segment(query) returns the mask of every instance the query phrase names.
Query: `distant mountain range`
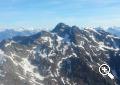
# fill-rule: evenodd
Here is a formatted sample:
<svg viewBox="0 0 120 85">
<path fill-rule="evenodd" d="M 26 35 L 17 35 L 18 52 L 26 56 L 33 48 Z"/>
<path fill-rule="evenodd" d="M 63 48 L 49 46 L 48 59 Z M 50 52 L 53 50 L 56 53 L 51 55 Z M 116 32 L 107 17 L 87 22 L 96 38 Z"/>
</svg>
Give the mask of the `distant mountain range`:
<svg viewBox="0 0 120 85">
<path fill-rule="evenodd" d="M 2 40 L 0 43 L 0 84 L 3 85 L 120 85 L 120 38 L 112 34 L 101 29 L 79 29 L 79 27 L 75 26 L 70 26 L 63 23 L 60 23 L 56 25 L 56 27 L 51 31 L 41 31 L 32 35 L 26 36 L 16 36 L 10 39 Z M 111 70 L 110 72 L 113 77 L 113 78 L 106 76 L 103 75 L 99 73 L 99 66 L 103 64 L 107 64 L 110 66 Z"/>
<path fill-rule="evenodd" d="M 108 28 L 107 31 L 115 35 L 120 37 L 120 27 L 110 27 L 112 28 Z"/>
<path fill-rule="evenodd" d="M 36 30 L 23 30 L 19 31 L 12 29 L 7 29 L 0 31 L 0 41 L 4 39 L 8 39 L 13 37 L 16 36 L 28 36 L 34 34 L 38 32 L 38 30 L 34 31 Z"/>
</svg>

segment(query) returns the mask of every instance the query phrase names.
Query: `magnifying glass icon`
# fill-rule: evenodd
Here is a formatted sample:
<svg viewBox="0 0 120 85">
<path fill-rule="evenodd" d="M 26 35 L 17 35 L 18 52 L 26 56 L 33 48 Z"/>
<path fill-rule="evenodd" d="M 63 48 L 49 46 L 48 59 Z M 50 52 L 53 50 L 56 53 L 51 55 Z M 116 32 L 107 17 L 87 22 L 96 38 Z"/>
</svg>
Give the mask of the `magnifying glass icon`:
<svg viewBox="0 0 120 85">
<path fill-rule="evenodd" d="M 109 65 L 105 64 L 102 64 L 99 68 L 100 75 L 101 74 L 104 76 L 108 75 L 111 79 L 114 79 L 114 76 L 110 73 L 110 69 Z"/>
</svg>

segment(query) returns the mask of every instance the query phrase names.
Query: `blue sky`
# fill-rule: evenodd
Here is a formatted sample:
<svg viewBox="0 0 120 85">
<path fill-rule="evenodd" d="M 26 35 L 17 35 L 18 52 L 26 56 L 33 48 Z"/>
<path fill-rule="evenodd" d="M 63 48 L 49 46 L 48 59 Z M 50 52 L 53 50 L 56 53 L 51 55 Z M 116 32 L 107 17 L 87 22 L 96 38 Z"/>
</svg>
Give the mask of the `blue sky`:
<svg viewBox="0 0 120 85">
<path fill-rule="evenodd" d="M 87 26 L 92 27 L 96 26 L 95 27 L 101 26 L 103 27 L 116 26 L 120 26 L 120 0 L 0 0 L 0 29 L 7 28 L 16 28 L 23 27 L 28 29 L 35 28 L 39 28 L 44 29 L 42 28 L 51 29 L 58 23 L 61 22 L 63 22 L 69 25 L 76 25 L 80 27 L 85 27 Z"/>
</svg>

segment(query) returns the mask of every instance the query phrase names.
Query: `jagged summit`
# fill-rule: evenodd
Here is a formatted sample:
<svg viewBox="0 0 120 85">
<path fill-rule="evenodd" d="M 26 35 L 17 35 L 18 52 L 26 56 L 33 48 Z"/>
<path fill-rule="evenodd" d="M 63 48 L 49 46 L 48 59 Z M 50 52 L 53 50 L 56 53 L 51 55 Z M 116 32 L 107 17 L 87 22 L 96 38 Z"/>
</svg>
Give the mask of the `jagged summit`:
<svg viewBox="0 0 120 85">
<path fill-rule="evenodd" d="M 52 31 L 53 32 L 61 32 L 59 31 L 64 32 L 65 30 L 78 29 L 80 28 L 74 25 L 73 27 L 72 25 L 72 27 L 63 23 L 58 23 Z"/>
<path fill-rule="evenodd" d="M 58 23 L 52 31 L 53 32 L 62 32 L 70 28 L 71 27 L 63 23 Z"/>
</svg>

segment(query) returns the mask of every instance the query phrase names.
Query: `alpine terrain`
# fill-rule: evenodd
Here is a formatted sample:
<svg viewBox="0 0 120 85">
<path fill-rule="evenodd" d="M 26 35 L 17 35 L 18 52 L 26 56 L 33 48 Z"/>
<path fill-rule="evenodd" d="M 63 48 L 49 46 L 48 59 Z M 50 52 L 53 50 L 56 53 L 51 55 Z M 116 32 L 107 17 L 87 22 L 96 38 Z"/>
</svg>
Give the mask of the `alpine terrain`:
<svg viewBox="0 0 120 85">
<path fill-rule="evenodd" d="M 63 24 L 65 23 L 59 23 L 53 30 L 48 32 L 46 31 L 41 31 L 35 34 L 28 36 L 17 36 L 10 39 L 7 39 L 0 42 L 0 85 L 120 85 L 120 38 L 113 35 L 101 29 L 80 29 L 76 26 L 71 26 L 73 27 Z M 115 77 L 111 78 L 108 76 L 103 76 L 103 75 L 99 73 L 99 66 L 103 64 L 107 64 L 109 65 L 111 69 L 111 74 Z"/>
</svg>

